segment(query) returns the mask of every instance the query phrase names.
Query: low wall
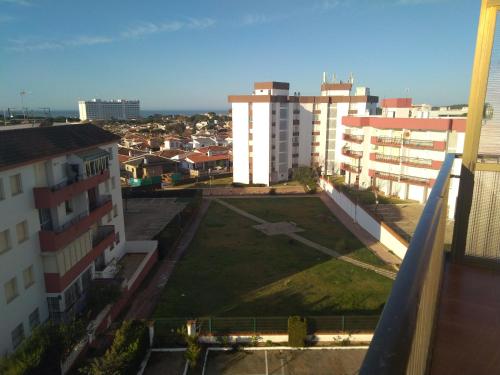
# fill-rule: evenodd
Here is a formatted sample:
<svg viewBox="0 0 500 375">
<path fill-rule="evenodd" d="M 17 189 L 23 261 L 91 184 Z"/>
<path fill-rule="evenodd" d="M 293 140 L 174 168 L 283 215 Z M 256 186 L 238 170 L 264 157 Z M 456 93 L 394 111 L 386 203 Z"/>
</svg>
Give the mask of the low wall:
<svg viewBox="0 0 500 375">
<path fill-rule="evenodd" d="M 203 189 L 203 196 L 209 196 L 248 195 L 264 195 L 277 194 L 275 195 L 284 194 L 305 194 L 305 189 L 301 186 L 283 186 L 275 187 L 269 186 L 271 187 L 230 187 L 208 188 Z"/>
<path fill-rule="evenodd" d="M 409 244 L 391 228 L 385 223 L 376 218 L 368 211 L 361 206 L 352 201 L 349 197 L 338 190 L 326 180 L 321 178 L 319 182 L 320 186 L 335 203 L 340 206 L 343 211 L 371 235 L 390 250 L 397 256 L 402 259 L 403 259 L 407 251 Z"/>
<path fill-rule="evenodd" d="M 339 343 L 344 340 L 348 340 L 352 343 L 367 343 L 371 342 L 373 335 L 372 333 L 351 334 L 337 333 L 339 334 L 331 333 L 321 333 L 307 336 L 307 341 L 312 342 L 334 343 L 338 342 Z M 260 344 L 269 341 L 276 343 L 288 343 L 288 334 L 271 334 L 267 335 L 266 334 L 258 336 Z M 224 336 L 228 343 L 251 343 L 255 337 L 243 334 L 241 335 L 233 334 L 229 336 Z M 198 340 L 200 343 L 215 344 L 219 342 L 220 338 L 217 336 L 199 336 Z"/>
</svg>

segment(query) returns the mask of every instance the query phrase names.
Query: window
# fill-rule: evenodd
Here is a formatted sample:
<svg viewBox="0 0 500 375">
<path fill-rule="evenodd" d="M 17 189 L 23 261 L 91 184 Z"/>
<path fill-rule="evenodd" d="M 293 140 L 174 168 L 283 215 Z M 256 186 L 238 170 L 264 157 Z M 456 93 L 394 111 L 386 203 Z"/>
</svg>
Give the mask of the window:
<svg viewBox="0 0 500 375">
<path fill-rule="evenodd" d="M 66 200 L 65 203 L 65 208 L 66 214 L 69 214 L 73 212 L 72 202 L 70 200 Z"/>
<path fill-rule="evenodd" d="M 22 323 L 21 322 L 11 333 L 12 343 L 15 350 L 19 345 L 20 345 L 24 338 L 25 337 L 24 332 L 24 328 Z"/>
<path fill-rule="evenodd" d="M 0 200 L 6 199 L 5 198 L 4 189 L 3 185 L 3 181 L 0 177 Z"/>
<path fill-rule="evenodd" d="M 115 177 L 111 177 L 111 188 L 114 189 L 116 188 L 116 182 Z"/>
<path fill-rule="evenodd" d="M 8 304 L 18 296 L 17 282 L 15 277 L 4 284 L 4 289 L 6 301 Z"/>
<path fill-rule="evenodd" d="M 29 319 L 30 329 L 31 331 L 39 325 L 40 323 L 39 309 L 37 308 L 29 315 Z"/>
<path fill-rule="evenodd" d="M 11 193 L 13 196 L 22 193 L 22 185 L 21 174 L 17 174 L 15 175 L 10 177 Z"/>
<path fill-rule="evenodd" d="M 10 237 L 10 233 L 8 229 L 5 230 L 0 232 L 0 254 L 7 251 L 11 248 Z"/>
<path fill-rule="evenodd" d="M 116 243 L 117 245 L 120 241 L 120 233 L 118 232 L 116 232 L 116 237 L 115 235 Z"/>
<path fill-rule="evenodd" d="M 33 285 L 35 281 L 34 277 L 33 266 L 30 266 L 23 271 L 24 287 L 26 289 Z"/>
<path fill-rule="evenodd" d="M 21 243 L 27 240 L 29 236 L 28 229 L 27 221 L 26 220 L 22 222 L 17 224 L 16 226 L 16 230 L 17 238 L 18 243 Z"/>
<path fill-rule="evenodd" d="M 113 216 L 116 217 L 118 216 L 118 211 L 116 203 L 113 207 Z"/>
</svg>

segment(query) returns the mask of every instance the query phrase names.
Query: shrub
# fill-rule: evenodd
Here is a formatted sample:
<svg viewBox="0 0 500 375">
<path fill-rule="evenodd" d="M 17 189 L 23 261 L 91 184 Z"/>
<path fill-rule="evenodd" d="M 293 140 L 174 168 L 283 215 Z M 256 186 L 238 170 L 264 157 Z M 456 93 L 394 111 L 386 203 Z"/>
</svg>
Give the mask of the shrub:
<svg viewBox="0 0 500 375">
<path fill-rule="evenodd" d="M 0 374 L 13 375 L 57 374 L 61 372 L 60 364 L 71 351 L 76 343 L 82 338 L 85 333 L 85 324 L 81 321 L 75 321 L 70 323 L 60 324 L 48 323 L 36 328 L 29 337 L 25 339 L 18 349 L 12 354 L 0 359 Z"/>
<path fill-rule="evenodd" d="M 305 346 L 305 342 L 307 334 L 307 319 L 297 316 L 291 316 L 288 320 L 288 327 L 289 345 L 293 347 L 301 347 Z"/>
<path fill-rule="evenodd" d="M 136 374 L 138 368 L 142 360 L 146 353 L 148 345 L 148 329 L 145 322 L 136 320 L 134 321 L 125 321 L 116 332 L 115 337 L 111 346 L 106 352 L 103 357 L 93 359 L 89 365 L 80 370 L 81 373 L 92 375 Z"/>
</svg>

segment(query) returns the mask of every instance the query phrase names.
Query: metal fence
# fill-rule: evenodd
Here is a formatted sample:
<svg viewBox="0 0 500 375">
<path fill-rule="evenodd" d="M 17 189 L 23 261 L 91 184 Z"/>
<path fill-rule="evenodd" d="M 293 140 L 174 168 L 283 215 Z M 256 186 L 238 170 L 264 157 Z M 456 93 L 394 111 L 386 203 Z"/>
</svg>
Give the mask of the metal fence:
<svg viewBox="0 0 500 375">
<path fill-rule="evenodd" d="M 253 335 L 274 334 L 286 334 L 288 325 L 288 317 L 205 317 L 196 319 L 182 318 L 164 318 L 155 320 L 155 336 L 167 339 L 170 338 L 175 339 L 188 321 L 196 321 L 197 331 L 201 335 L 227 336 L 237 334 Z M 340 315 L 336 316 L 310 316 L 306 317 L 308 325 L 308 334 L 334 333 L 345 333 L 374 332 L 379 319 L 379 315 L 354 316 L 356 315 Z"/>
</svg>

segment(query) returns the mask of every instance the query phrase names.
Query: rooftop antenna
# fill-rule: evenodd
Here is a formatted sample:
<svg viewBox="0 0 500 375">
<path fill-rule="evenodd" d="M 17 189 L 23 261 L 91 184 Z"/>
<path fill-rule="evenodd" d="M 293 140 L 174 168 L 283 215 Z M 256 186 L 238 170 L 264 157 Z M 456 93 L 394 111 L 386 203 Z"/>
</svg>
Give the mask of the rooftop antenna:
<svg viewBox="0 0 500 375">
<path fill-rule="evenodd" d="M 409 98 L 410 96 L 410 88 L 405 88 L 404 92 L 405 91 L 406 98 Z"/>
<path fill-rule="evenodd" d="M 354 83 L 354 76 L 352 72 L 351 71 L 349 79 L 349 84 L 350 82 L 352 86 Z"/>
<path fill-rule="evenodd" d="M 31 92 L 28 92 L 23 89 L 22 89 L 19 94 L 20 94 L 21 102 L 21 108 L 23 112 L 23 116 L 25 120 L 26 118 L 26 108 L 24 106 L 24 97 Z"/>
<path fill-rule="evenodd" d="M 326 83 L 326 72 L 323 72 L 323 76 L 322 81 L 323 84 Z"/>
<path fill-rule="evenodd" d="M 333 73 L 332 78 L 332 83 L 336 83 L 336 75 L 337 74 Z"/>
</svg>

